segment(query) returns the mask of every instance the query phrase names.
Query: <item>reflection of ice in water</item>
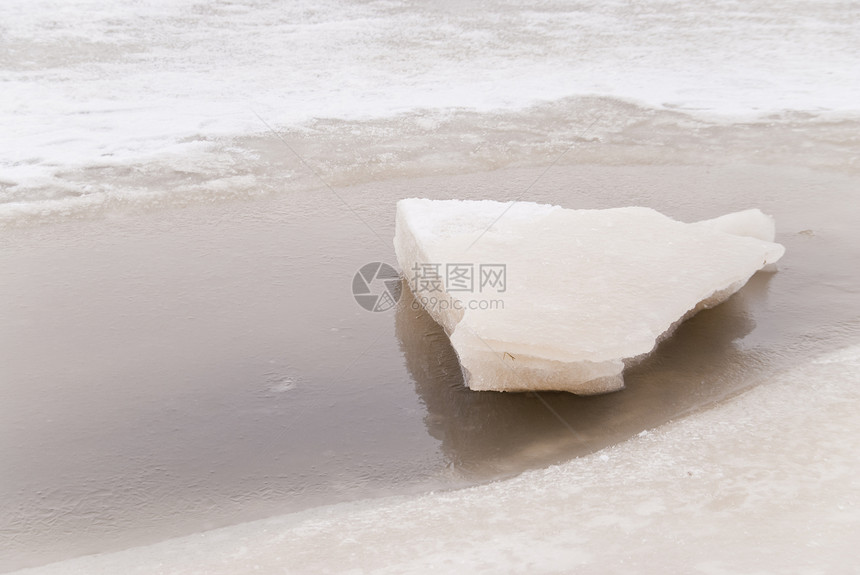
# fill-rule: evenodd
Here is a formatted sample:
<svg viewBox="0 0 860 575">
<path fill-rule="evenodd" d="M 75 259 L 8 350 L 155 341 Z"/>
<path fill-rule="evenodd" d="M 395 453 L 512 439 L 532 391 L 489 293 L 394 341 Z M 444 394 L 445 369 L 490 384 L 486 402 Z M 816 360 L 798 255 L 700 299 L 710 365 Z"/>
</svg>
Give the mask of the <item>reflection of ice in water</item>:
<svg viewBox="0 0 860 575">
<path fill-rule="evenodd" d="M 429 433 L 442 441 L 442 449 L 453 464 L 465 474 L 480 477 L 555 462 L 596 450 L 658 425 L 684 412 L 706 405 L 749 385 L 753 366 L 761 365 L 756 351 L 738 349 L 733 343 L 752 331 L 755 325 L 749 315 L 748 302 L 754 302 L 766 292 L 770 274 L 759 274 L 742 290 L 724 304 L 702 312 L 685 323 L 648 358 L 627 371 L 627 388 L 622 392 L 600 396 L 584 397 L 566 393 L 541 392 L 539 397 L 532 393 L 474 392 L 465 387 L 458 359 L 443 330 L 423 309 L 415 311 L 413 293 L 405 286 L 396 318 L 396 330 L 415 388 L 427 409 L 425 420 Z"/>
</svg>

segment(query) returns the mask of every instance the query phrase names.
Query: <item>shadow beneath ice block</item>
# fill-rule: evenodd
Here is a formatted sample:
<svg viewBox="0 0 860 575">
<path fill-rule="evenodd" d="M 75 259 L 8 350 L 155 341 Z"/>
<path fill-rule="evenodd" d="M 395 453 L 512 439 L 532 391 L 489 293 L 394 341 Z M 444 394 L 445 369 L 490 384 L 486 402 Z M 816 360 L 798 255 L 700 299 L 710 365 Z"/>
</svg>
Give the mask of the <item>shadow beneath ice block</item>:
<svg viewBox="0 0 860 575">
<path fill-rule="evenodd" d="M 753 350 L 744 351 L 739 342 L 757 326 L 748 308 L 762 304 L 770 274 L 759 274 L 740 292 L 721 305 L 699 313 L 680 326 L 647 357 L 625 371 L 625 390 L 600 396 L 580 396 L 563 392 L 518 393 L 476 392 L 465 387 L 458 359 L 443 329 L 416 303 L 406 285 L 396 316 L 396 332 L 418 395 L 426 406 L 425 424 L 430 435 L 441 441 L 441 447 L 450 464 L 472 479 L 491 478 L 549 464 L 589 453 L 716 402 L 751 386 L 758 368 L 765 363 Z"/>
</svg>

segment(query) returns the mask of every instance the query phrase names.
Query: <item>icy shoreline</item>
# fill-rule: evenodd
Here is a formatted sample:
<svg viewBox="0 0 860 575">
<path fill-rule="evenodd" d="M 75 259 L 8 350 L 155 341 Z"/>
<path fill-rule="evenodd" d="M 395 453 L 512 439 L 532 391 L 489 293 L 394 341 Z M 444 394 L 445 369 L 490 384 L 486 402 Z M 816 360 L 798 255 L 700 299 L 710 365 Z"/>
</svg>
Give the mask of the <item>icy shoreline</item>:
<svg viewBox="0 0 860 575">
<path fill-rule="evenodd" d="M 706 147 L 725 125 L 741 127 L 741 144 L 751 126 L 771 131 L 781 140 L 801 141 L 805 164 L 810 138 L 823 150 L 854 139 L 860 78 L 855 55 L 858 33 L 848 6 L 819 7 L 792 1 L 775 10 L 769 2 L 750 2 L 741 7 L 693 3 L 636 9 L 621 3 L 518 5 L 437 7 L 419 3 L 296 2 L 279 6 L 255 1 L 224 5 L 108 2 L 96 8 L 81 0 L 55 4 L 17 0 L 6 3 L 0 30 L 0 116 L 7 138 L 0 142 L 0 224 L 34 217 L 58 219 L 65 215 L 98 212 L 113 205 L 244 197 L 280 189 L 286 174 L 293 189 L 307 189 L 302 169 L 279 143 L 277 151 L 292 162 L 274 187 L 254 168 L 275 156 L 253 141 L 274 138 L 274 128 L 333 185 L 408 174 L 479 170 L 514 165 L 544 165 L 572 144 L 599 139 L 601 144 L 620 142 L 622 151 L 644 141 L 652 144 L 692 128 Z M 754 143 L 738 156 L 770 154 L 782 147 Z M 588 151 L 594 158 L 606 157 L 605 145 Z M 686 145 L 674 152 L 674 159 L 689 152 Z M 444 26 L 426 26 L 444 15 Z"/>
<path fill-rule="evenodd" d="M 343 572 L 416 573 L 436 569 L 461 572 L 483 569 L 538 573 L 577 568 L 577 573 L 666 572 L 732 573 L 754 568 L 759 572 L 836 572 L 854 564 L 854 542 L 860 529 L 860 486 L 856 454 L 860 448 L 860 427 L 853 411 L 860 394 L 860 346 L 855 345 L 817 358 L 716 407 L 670 423 L 593 454 L 542 470 L 526 472 L 515 478 L 463 490 L 327 506 L 292 515 L 248 523 L 110 554 L 85 557 L 15 573 L 22 575 L 136 573 L 339 573 Z M 806 433 L 815 429 L 814 442 Z"/>
</svg>

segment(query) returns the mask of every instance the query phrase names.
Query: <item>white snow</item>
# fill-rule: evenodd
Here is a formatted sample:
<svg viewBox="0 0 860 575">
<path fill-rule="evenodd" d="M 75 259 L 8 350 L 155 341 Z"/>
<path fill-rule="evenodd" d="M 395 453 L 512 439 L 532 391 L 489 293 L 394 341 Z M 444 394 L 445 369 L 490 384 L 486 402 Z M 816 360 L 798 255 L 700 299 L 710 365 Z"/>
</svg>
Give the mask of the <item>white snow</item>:
<svg viewBox="0 0 860 575">
<path fill-rule="evenodd" d="M 602 210 L 574 210 L 525 202 L 510 204 L 488 201 L 406 199 L 398 202 L 394 243 L 398 261 L 417 299 L 449 335 L 470 389 L 503 391 L 564 390 L 586 395 L 622 389 L 624 364 L 647 353 L 682 320 L 702 309 L 719 304 L 742 287 L 756 271 L 780 259 L 785 249 L 774 241 L 774 222 L 756 209 L 693 224 L 680 223 L 649 208 L 633 207 Z M 504 268 L 504 286 L 488 274 Z"/>
<path fill-rule="evenodd" d="M 670 2 L 639 8 L 624 2 L 591 2 L 571 4 L 446 4 L 444 9 L 425 3 L 310 1 L 272 3 L 259 0 L 231 3 L 149 1 L 140 3 L 82 0 L 6 0 L 0 22 L 0 118 L 0 202 L 51 200 L 50 192 L 91 193 L 68 177 L 81 170 L 164 162 L 166 170 L 206 172 L 225 166 L 218 138 L 268 132 L 256 114 L 275 127 L 298 127 L 315 118 L 379 118 L 431 109 L 517 109 L 572 96 L 599 95 L 641 102 L 653 107 L 721 115 L 759 116 L 788 109 L 815 113 L 856 113 L 860 71 L 855 50 L 860 32 L 848 7 L 823 7 L 795 0 L 778 5 L 762 1 L 733 5 Z"/>
</svg>

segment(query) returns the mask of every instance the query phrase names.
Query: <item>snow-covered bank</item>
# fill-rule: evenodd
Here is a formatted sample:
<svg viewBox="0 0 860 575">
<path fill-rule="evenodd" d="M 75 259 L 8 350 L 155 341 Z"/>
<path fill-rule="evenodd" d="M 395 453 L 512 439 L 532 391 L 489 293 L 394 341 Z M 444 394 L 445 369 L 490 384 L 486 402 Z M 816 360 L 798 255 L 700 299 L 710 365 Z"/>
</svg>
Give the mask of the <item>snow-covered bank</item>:
<svg viewBox="0 0 860 575">
<path fill-rule="evenodd" d="M 92 556 L 18 572 L 22 575 L 135 573 L 158 574 L 322 573 L 525 572 L 627 573 L 632 572 L 740 573 L 846 573 L 856 569 L 855 548 L 860 529 L 860 425 L 855 408 L 860 397 L 860 345 L 818 358 L 715 408 L 669 424 L 589 456 L 499 482 L 458 491 L 319 508 L 307 512 L 235 526 L 107 555 Z"/>
<path fill-rule="evenodd" d="M 626 2 L 462 3 L 307 1 L 276 3 L 255 0 L 232 3 L 151 1 L 146 3 L 38 0 L 7 0 L 0 23 L 0 121 L 0 218 L 35 212 L 57 215 L 135 201 L 157 202 L 165 192 L 183 200 L 200 195 L 242 197 L 268 188 L 254 168 L 273 157 L 244 140 L 250 137 L 271 137 L 270 127 L 283 132 L 290 145 L 331 180 L 354 184 L 357 172 L 384 172 L 473 170 L 528 161 L 544 164 L 588 132 L 588 138 L 620 139 L 626 144 L 649 140 L 668 123 L 713 132 L 703 117 L 721 123 L 753 118 L 766 127 L 786 116 L 801 123 L 784 130 L 792 138 L 820 119 L 856 119 L 859 86 L 857 4 L 818 5 L 793 0 L 779 4 L 758 0 L 741 5 L 667 1 L 635 6 Z M 610 110 L 597 110 L 589 95 L 611 101 Z M 292 188 L 300 187 L 301 168 L 287 173 Z M 823 147 L 841 140 L 828 131 Z M 754 146 L 755 153 L 776 148 L 769 144 Z M 293 159 L 279 144 L 278 152 Z"/>
</svg>

